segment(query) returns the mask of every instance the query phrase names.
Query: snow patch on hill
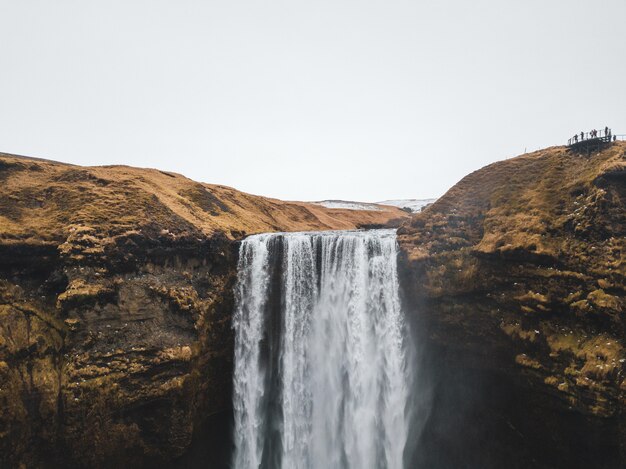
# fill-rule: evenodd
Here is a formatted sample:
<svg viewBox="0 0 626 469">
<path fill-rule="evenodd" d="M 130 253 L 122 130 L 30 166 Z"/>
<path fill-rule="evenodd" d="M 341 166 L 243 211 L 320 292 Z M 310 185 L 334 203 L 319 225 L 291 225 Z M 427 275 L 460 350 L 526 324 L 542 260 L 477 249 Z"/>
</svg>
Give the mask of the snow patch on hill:
<svg viewBox="0 0 626 469">
<path fill-rule="evenodd" d="M 428 199 L 403 199 L 389 200 L 373 203 L 338 200 L 328 200 L 313 202 L 312 203 L 323 206 L 324 208 L 339 209 L 373 211 L 379 211 L 384 209 L 381 205 L 393 206 L 415 213 L 420 212 L 423 208 L 437 200 L 433 198 Z"/>
<path fill-rule="evenodd" d="M 430 199 L 407 199 L 389 200 L 378 202 L 376 204 L 385 205 L 389 205 L 398 207 L 402 209 L 408 209 L 413 213 L 417 213 L 419 212 L 428 205 L 436 201 L 437 199 L 432 198 Z"/>
<path fill-rule="evenodd" d="M 312 202 L 315 204 L 323 206 L 327 208 L 331 208 L 353 210 L 379 211 L 383 209 L 375 204 L 358 202 L 337 200 L 326 200 L 324 201 Z"/>
</svg>

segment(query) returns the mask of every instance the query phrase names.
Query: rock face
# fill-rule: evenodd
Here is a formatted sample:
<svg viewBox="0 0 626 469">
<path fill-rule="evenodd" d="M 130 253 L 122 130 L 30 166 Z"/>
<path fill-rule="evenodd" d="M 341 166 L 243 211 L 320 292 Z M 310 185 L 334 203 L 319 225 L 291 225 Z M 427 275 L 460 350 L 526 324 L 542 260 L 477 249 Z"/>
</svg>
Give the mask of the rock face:
<svg viewBox="0 0 626 469">
<path fill-rule="evenodd" d="M 399 223 L 409 215 L 397 209 L 380 207 L 375 211 L 329 209 L 305 203 L 289 203 L 248 195 L 226 187 L 196 183 L 177 174 L 123 167 L 85 168 L 0 154 L 0 462 L 0 467 L 210 467 L 216 454 L 205 446 L 227 434 L 232 372 L 232 287 L 235 279 L 237 240 L 247 234 L 268 231 L 341 229 Z M 421 371 L 415 393 L 420 425 L 411 436 L 411 466 L 445 469 L 626 467 L 626 286 L 626 144 L 615 143 L 592 155 L 580 155 L 558 147 L 493 164 L 466 177 L 443 197 L 399 228 L 401 283 L 418 342 Z"/>
<path fill-rule="evenodd" d="M 189 446 L 211 423 L 211 417 L 227 411 L 231 405 L 233 338 L 231 326 L 232 290 L 236 275 L 237 239 L 254 232 L 357 228 L 361 226 L 397 223 L 407 215 L 399 210 L 381 207 L 375 211 L 350 211 L 324 208 L 303 203 L 288 203 L 249 195 L 224 187 L 197 183 L 176 174 L 122 167 L 85 168 L 0 154 L 0 409 L 0 467 L 155 467 L 190 466 Z M 203 467 L 211 465 L 210 454 L 202 457 Z"/>
<path fill-rule="evenodd" d="M 2 417 L 2 453 L 10 467 L 23 463 L 28 467 L 59 465 L 82 467 L 111 467 L 129 464 L 150 465 L 171 460 L 185 451 L 202 417 L 229 407 L 231 354 L 230 309 L 234 254 L 227 240 L 218 237 L 207 240 L 179 239 L 174 246 L 163 239 L 134 236 L 115 238 L 124 248 L 116 251 L 123 259 L 85 253 L 94 246 L 78 233 L 56 253 L 51 250 L 47 262 L 35 258 L 2 258 L 3 279 L 0 283 L 0 340 L 2 359 L 2 387 L 0 398 L 4 410 Z"/>
<path fill-rule="evenodd" d="M 573 153 L 565 148 L 552 148 L 490 165 L 465 177 L 443 197 L 399 228 L 399 242 L 403 253 L 401 277 L 420 343 L 423 375 L 420 393 L 430 397 L 422 415 L 423 428 L 416 438 L 414 462 L 433 468 L 573 468 L 580 467 L 613 468 L 626 467 L 626 263 L 626 144 L 615 143 L 591 155 Z"/>
</svg>

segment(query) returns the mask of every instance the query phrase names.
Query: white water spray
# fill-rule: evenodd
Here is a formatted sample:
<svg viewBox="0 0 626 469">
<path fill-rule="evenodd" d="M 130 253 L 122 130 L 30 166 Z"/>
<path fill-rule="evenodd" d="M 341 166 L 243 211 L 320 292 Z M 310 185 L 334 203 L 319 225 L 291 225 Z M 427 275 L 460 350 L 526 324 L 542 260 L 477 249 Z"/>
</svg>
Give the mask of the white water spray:
<svg viewBox="0 0 626 469">
<path fill-rule="evenodd" d="M 283 469 L 381 468 L 398 469 L 403 468 L 403 454 L 408 432 L 407 405 L 410 375 L 407 363 L 406 330 L 400 305 L 396 264 L 397 247 L 394 229 L 350 232 L 321 232 L 255 235 L 248 238 L 241 244 L 234 321 L 235 334 L 234 411 L 235 417 L 233 466 L 238 469 L 256 468 Z"/>
</svg>

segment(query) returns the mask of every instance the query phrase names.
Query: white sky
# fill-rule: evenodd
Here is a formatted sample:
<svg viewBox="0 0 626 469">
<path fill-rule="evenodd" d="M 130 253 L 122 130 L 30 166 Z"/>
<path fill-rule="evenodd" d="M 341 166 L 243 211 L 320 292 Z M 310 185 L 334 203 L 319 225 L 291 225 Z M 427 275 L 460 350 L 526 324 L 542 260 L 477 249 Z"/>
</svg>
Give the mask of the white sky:
<svg viewBox="0 0 626 469">
<path fill-rule="evenodd" d="M 0 151 L 29 155 L 86 165 L 124 164 L 176 171 L 200 181 L 230 185 L 245 191 L 289 200 L 343 199 L 368 201 L 439 196 L 464 175 L 491 162 L 566 141 L 575 132 L 611 125 L 616 133 L 626 134 L 626 0 L 450 1 L 349 0 L 217 1 L 168 0 L 0 0 Z"/>
</svg>

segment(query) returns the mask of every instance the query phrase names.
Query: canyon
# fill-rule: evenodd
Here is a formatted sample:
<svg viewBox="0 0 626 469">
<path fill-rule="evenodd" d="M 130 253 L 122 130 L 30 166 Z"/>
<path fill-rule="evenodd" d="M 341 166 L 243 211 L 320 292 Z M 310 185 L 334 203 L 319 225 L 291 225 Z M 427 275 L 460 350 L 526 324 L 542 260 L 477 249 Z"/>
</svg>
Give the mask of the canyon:
<svg viewBox="0 0 626 469">
<path fill-rule="evenodd" d="M 626 188 L 626 144 L 618 142 L 587 156 L 559 146 L 492 164 L 469 175 L 420 213 L 411 214 L 396 207 L 377 205 L 373 210 L 350 210 L 300 202 L 286 202 L 246 194 L 227 187 L 196 182 L 174 173 L 127 167 L 82 167 L 0 153 L 0 408 L 0 465 L 13 467 L 228 467 L 232 454 L 235 289 L 239 249 L 244 238 L 261 233 L 397 228 L 399 292 L 417 350 L 414 358 L 418 376 L 410 393 L 418 421 L 409 432 L 404 457 L 408 467 L 449 468 L 567 468 L 583 467 L 618 468 L 626 465 L 626 320 L 625 316 Z"/>
</svg>

